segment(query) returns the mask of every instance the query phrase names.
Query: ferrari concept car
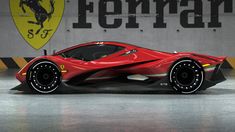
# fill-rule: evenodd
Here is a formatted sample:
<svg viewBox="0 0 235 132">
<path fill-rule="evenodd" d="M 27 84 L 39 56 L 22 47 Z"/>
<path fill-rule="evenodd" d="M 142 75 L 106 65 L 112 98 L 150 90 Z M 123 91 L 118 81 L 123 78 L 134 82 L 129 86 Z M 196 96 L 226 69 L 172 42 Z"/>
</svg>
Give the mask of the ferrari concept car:
<svg viewBox="0 0 235 132">
<path fill-rule="evenodd" d="M 74 86 L 79 86 L 79 84 L 89 81 L 119 78 L 119 77 L 134 80 L 142 81 L 147 83 L 152 82 L 158 83 L 162 86 L 170 87 L 178 93 L 186 94 L 190 94 L 200 90 L 204 90 L 225 80 L 220 68 L 226 57 L 217 57 L 188 52 L 170 53 L 153 50 L 129 44 L 118 42 L 90 42 L 88 43 L 82 44 L 71 47 L 55 53 L 52 55 L 46 55 L 36 58 L 31 61 L 22 69 L 17 73 L 16 77 L 21 83 L 25 82 L 34 91 L 45 94 L 57 91 L 62 83 Z"/>
</svg>

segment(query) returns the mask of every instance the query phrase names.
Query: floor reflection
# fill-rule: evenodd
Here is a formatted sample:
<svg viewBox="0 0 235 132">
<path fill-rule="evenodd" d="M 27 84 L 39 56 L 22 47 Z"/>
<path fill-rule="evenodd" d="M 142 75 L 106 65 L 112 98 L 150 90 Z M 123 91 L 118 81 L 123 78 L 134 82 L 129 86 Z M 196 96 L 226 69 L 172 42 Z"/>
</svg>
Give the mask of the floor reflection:
<svg viewBox="0 0 235 132">
<path fill-rule="evenodd" d="M 235 114 L 235 71 L 224 71 L 228 80 L 209 89 L 193 95 L 178 95 L 169 90 L 156 89 L 155 87 L 149 87 L 143 84 L 116 82 L 91 83 L 81 86 L 75 91 L 73 87 L 62 86 L 68 93 L 61 93 L 46 95 L 34 94 L 30 92 L 23 93 L 8 90 L 20 84 L 14 77 L 12 71 L 6 71 L 10 73 L 0 73 L 0 125 L 1 131 L 84 131 L 107 132 L 127 132 L 132 131 L 136 132 L 149 131 L 158 131 L 162 132 L 169 131 L 178 132 L 187 131 L 194 132 L 202 131 L 206 132 L 213 131 L 234 131 Z M 19 85 L 21 88 L 26 86 Z"/>
</svg>

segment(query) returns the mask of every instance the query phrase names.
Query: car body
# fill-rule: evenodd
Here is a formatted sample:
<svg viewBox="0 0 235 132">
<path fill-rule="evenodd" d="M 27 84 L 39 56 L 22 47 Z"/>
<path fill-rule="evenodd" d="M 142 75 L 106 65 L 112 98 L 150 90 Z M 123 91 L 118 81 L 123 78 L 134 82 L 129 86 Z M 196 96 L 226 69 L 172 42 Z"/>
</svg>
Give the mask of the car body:
<svg viewBox="0 0 235 132">
<path fill-rule="evenodd" d="M 51 93 L 56 91 L 59 87 L 61 83 L 66 83 L 64 84 L 79 86 L 79 84 L 88 81 L 101 80 L 121 77 L 128 79 L 149 82 L 158 82 L 172 88 L 179 93 L 189 94 L 200 90 L 204 90 L 216 84 L 225 80 L 224 76 L 220 70 L 220 66 L 224 63 L 225 57 L 217 57 L 188 52 L 170 53 L 159 51 L 149 49 L 129 44 L 118 42 L 110 42 L 91 42 L 74 46 L 55 53 L 52 55 L 47 55 L 35 58 L 16 74 L 16 78 L 22 83 L 26 82 L 30 87 L 32 89 L 40 93 Z"/>
</svg>

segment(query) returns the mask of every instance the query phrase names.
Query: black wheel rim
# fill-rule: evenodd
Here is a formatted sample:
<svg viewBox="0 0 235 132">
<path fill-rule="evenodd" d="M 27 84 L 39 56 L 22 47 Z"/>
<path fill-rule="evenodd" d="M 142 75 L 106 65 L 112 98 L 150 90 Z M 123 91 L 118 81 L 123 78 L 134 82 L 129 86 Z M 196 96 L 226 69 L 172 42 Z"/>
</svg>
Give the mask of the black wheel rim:
<svg viewBox="0 0 235 132">
<path fill-rule="evenodd" d="M 61 82 L 61 76 L 60 72 L 57 67 L 56 65 L 51 62 L 42 62 L 35 64 L 30 70 L 28 75 L 28 79 L 27 79 L 30 86 L 37 91 L 41 93 L 50 93 L 56 90 L 60 84 Z"/>
<path fill-rule="evenodd" d="M 202 84 L 204 78 L 204 74 L 203 69 L 200 65 L 200 64 L 192 60 L 184 60 L 180 61 L 174 65 L 170 73 L 170 82 L 174 89 L 182 93 L 192 93 L 198 90 Z"/>
<path fill-rule="evenodd" d="M 39 84 L 43 86 L 47 86 L 52 84 L 55 80 L 55 76 L 52 70 L 53 69 L 46 68 L 43 68 L 39 69 L 36 73 L 36 75 L 34 79 L 36 79 Z M 35 75 L 34 73 L 33 75 Z"/>
<path fill-rule="evenodd" d="M 195 74 L 196 74 L 192 68 L 186 67 L 179 67 L 179 68 L 176 72 L 175 74 L 176 78 L 176 80 L 179 84 L 184 86 L 188 86 L 192 85 L 192 84 L 195 80 L 196 79 Z"/>
</svg>

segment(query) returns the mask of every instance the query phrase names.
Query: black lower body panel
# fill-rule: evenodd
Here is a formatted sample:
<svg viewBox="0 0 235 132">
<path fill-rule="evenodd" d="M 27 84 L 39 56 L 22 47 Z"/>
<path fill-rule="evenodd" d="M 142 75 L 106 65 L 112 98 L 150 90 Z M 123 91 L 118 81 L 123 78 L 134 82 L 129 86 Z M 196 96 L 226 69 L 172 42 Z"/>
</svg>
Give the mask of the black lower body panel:
<svg viewBox="0 0 235 132">
<path fill-rule="evenodd" d="M 209 78 L 205 79 L 204 83 L 201 89 L 202 90 L 204 90 L 217 84 L 222 82 L 226 80 L 226 79 L 223 74 L 220 68 L 222 64 L 218 64 L 215 69 L 214 72 L 212 72 Z"/>
</svg>

